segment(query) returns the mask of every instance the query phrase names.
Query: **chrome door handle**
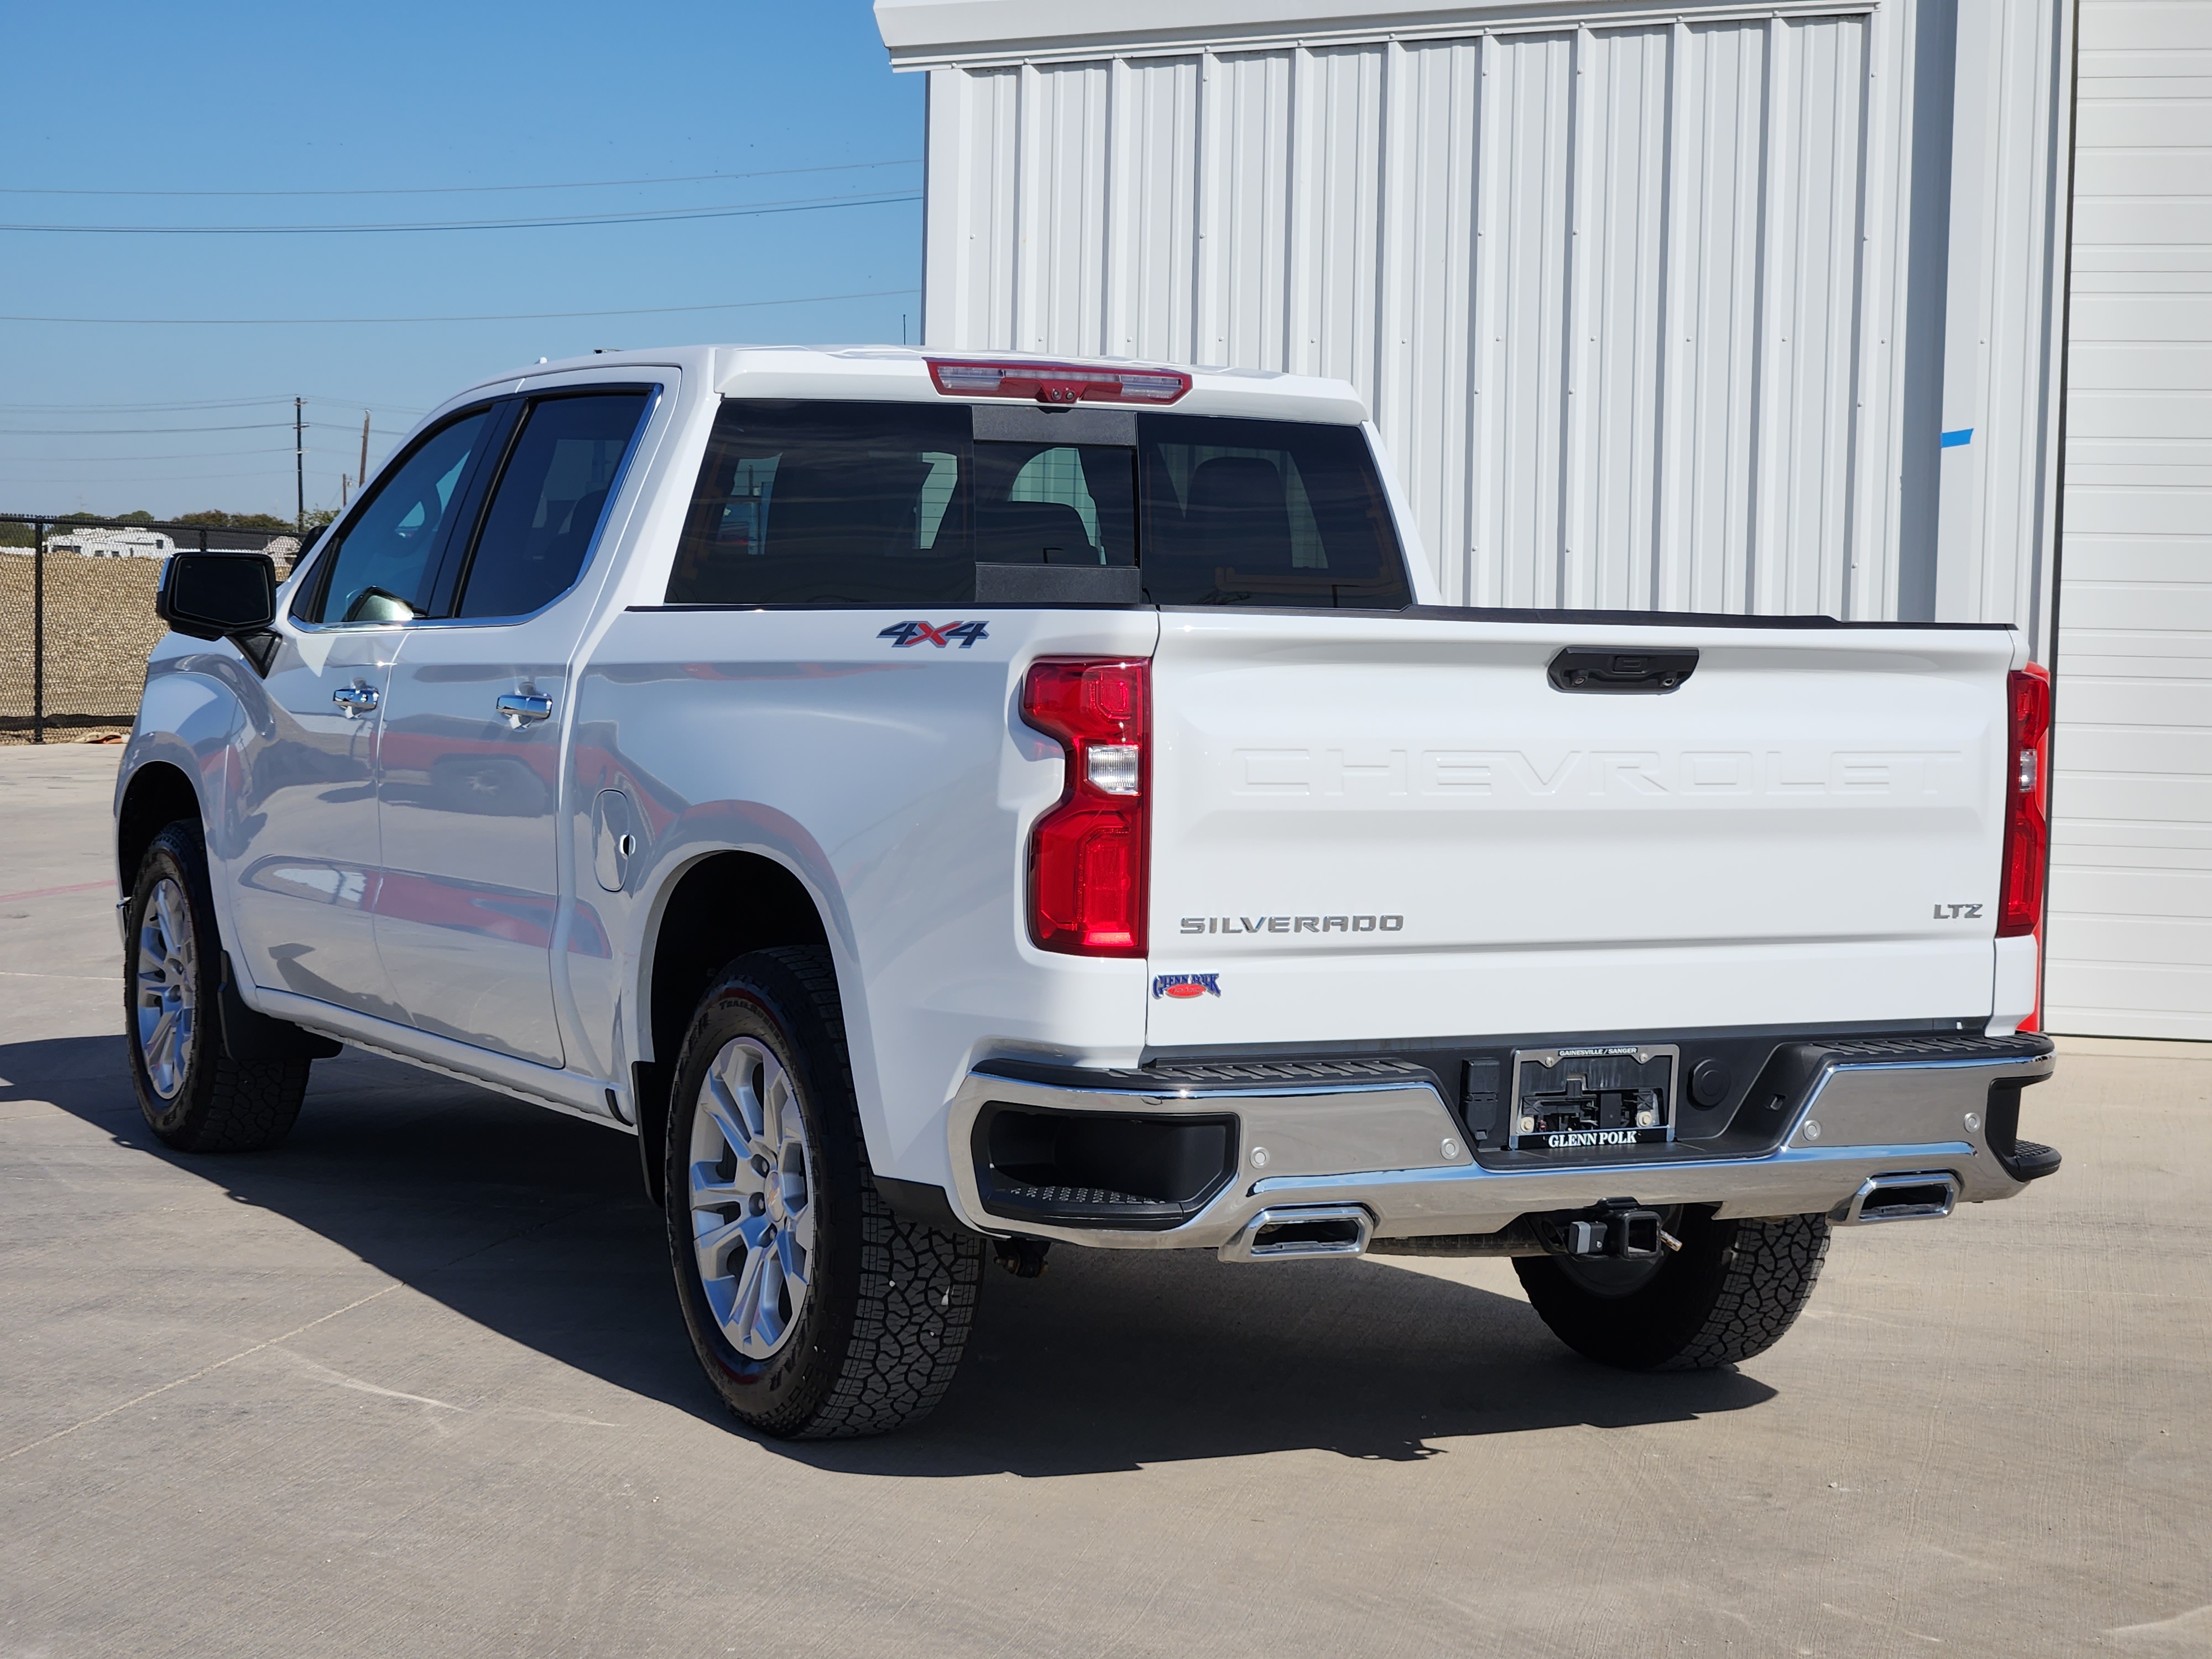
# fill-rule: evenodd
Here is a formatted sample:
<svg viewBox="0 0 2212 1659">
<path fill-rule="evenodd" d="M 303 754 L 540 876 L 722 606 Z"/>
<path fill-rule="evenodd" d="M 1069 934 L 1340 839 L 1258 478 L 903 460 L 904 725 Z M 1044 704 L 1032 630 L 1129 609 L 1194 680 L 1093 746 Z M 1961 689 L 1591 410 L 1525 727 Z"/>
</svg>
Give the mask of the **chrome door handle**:
<svg viewBox="0 0 2212 1659">
<path fill-rule="evenodd" d="M 376 688 L 362 684 L 337 689 L 332 692 L 332 702 L 345 713 L 348 718 L 356 718 L 362 713 L 376 710 L 381 699 Z"/>
<path fill-rule="evenodd" d="M 526 724 L 544 720 L 550 716 L 553 708 L 552 700 L 549 697 L 528 694 L 502 694 L 496 698 L 495 706 L 497 713 L 507 720 L 512 727 L 518 730 Z"/>
</svg>

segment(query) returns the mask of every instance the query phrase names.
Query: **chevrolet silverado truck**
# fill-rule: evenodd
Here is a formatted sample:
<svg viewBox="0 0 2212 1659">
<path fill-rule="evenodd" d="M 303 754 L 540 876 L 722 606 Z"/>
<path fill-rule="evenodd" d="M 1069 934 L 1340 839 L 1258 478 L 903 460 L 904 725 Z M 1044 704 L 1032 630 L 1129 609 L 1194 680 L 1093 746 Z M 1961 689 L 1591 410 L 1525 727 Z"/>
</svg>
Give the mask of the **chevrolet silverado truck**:
<svg viewBox="0 0 2212 1659">
<path fill-rule="evenodd" d="M 2020 1094 L 2053 1066 L 2035 1021 L 2046 845 L 2048 681 L 2010 627 L 1446 605 L 1363 404 L 1339 381 L 1238 371 L 860 349 L 703 347 L 545 363 L 468 388 L 430 415 L 282 585 L 260 556 L 175 554 L 157 602 L 165 621 L 114 800 L 131 1069 L 153 1132 L 191 1152 L 271 1147 L 295 1121 L 313 1061 L 349 1044 L 634 1134 L 665 1226 L 682 1317 L 711 1384 L 740 1420 L 773 1436 L 863 1435 L 915 1420 L 945 1394 L 971 1328 L 986 1257 L 1030 1276 L 1048 1249 L 1203 1249 L 1250 1264 L 1383 1253 L 1510 1255 L 1536 1314 L 1582 1355 L 1632 1370 L 1732 1364 L 1775 1343 L 1806 1304 L 1835 1226 L 1934 1218 L 2021 1193 L 2059 1158 L 2019 1133 Z"/>
</svg>

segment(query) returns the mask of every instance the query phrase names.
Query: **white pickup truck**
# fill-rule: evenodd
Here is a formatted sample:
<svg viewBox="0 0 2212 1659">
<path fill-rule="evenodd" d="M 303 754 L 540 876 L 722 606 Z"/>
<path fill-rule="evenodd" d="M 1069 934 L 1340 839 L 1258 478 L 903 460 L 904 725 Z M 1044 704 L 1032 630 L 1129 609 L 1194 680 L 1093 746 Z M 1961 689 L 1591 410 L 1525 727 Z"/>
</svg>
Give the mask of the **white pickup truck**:
<svg viewBox="0 0 2212 1659">
<path fill-rule="evenodd" d="M 1383 1252 L 1510 1255 L 1537 1313 L 1582 1354 L 1632 1370 L 1732 1364 L 1775 1342 L 1804 1305 L 1835 1224 L 1931 1217 L 2019 1193 L 2059 1158 L 2018 1133 L 2019 1094 L 2053 1064 L 2035 1024 L 2045 843 L 2047 682 L 2009 628 L 1444 606 L 1360 402 L 1340 382 L 1242 372 L 854 349 L 698 348 L 543 364 L 462 392 L 427 419 L 281 588 L 259 556 L 176 554 L 164 574 L 159 647 L 115 799 L 132 1072 L 154 1132 L 191 1152 L 272 1146 L 294 1121 L 313 1060 L 349 1043 L 635 1133 L 666 1225 L 683 1317 L 711 1382 L 740 1419 L 776 1436 L 867 1434 L 915 1419 L 944 1394 L 970 1330 L 984 1258 L 1033 1275 L 1048 1245 L 1211 1250 L 1237 1262 Z"/>
</svg>

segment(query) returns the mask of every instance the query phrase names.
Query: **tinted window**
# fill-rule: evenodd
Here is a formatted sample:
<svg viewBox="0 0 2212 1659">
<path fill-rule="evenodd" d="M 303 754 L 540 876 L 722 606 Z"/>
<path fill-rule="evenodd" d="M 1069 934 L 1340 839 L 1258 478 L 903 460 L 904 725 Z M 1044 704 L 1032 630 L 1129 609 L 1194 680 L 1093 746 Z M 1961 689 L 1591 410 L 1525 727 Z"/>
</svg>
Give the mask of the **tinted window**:
<svg viewBox="0 0 2212 1659">
<path fill-rule="evenodd" d="M 1138 421 L 1143 507 L 1142 577 L 1147 599 L 1162 605 L 1239 605 L 1398 609 L 1411 602 L 1401 551 L 1364 433 L 1350 427 L 1146 413 Z"/>
<path fill-rule="evenodd" d="M 1131 450 L 1113 447 L 980 441 L 975 446 L 975 560 L 988 563 L 1126 566 L 1136 563 L 1133 502 L 1134 479 Z"/>
<path fill-rule="evenodd" d="M 969 405 L 731 403 L 718 416 L 666 596 L 671 604 L 1135 603 L 1141 596 L 1157 604 L 1399 608 L 1410 602 L 1401 557 L 1364 435 L 1356 428 L 1146 414 L 1136 420 L 1137 448 L 1096 443 L 974 441 Z"/>
<path fill-rule="evenodd" d="M 667 593 L 668 602 L 743 605 L 791 603 L 963 603 L 975 592 L 966 474 L 971 464 L 970 416 L 965 405 L 732 403 L 718 415 Z"/>
<path fill-rule="evenodd" d="M 605 515 L 609 498 L 649 399 L 643 391 L 548 398 L 534 403 L 526 411 L 477 533 L 456 615 L 471 617 L 518 617 L 538 611 L 575 584 Z"/>
<path fill-rule="evenodd" d="M 311 605 L 295 612 L 307 622 L 399 621 L 428 610 L 435 557 L 477 448 L 485 434 L 490 412 L 478 410 L 438 430 L 377 485 L 369 501 L 353 515 L 337 545 L 325 556 Z"/>
</svg>

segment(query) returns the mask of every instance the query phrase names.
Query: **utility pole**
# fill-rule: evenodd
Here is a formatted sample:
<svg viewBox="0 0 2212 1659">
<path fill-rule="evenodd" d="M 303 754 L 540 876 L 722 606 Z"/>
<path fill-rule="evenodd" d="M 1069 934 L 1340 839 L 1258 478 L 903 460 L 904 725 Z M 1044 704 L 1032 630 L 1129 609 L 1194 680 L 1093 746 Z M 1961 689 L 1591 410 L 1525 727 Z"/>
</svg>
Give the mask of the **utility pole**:
<svg viewBox="0 0 2212 1659">
<path fill-rule="evenodd" d="M 38 744 L 45 744 L 45 650 L 46 525 L 42 522 L 33 525 L 34 549 L 33 617 L 33 743 Z"/>
<path fill-rule="evenodd" d="M 304 485 L 303 398 L 295 396 L 295 532 L 304 535 Z"/>
<path fill-rule="evenodd" d="M 356 488 L 365 485 L 367 460 L 370 432 L 370 412 L 365 409 L 362 426 L 359 470 L 356 475 Z"/>
</svg>

